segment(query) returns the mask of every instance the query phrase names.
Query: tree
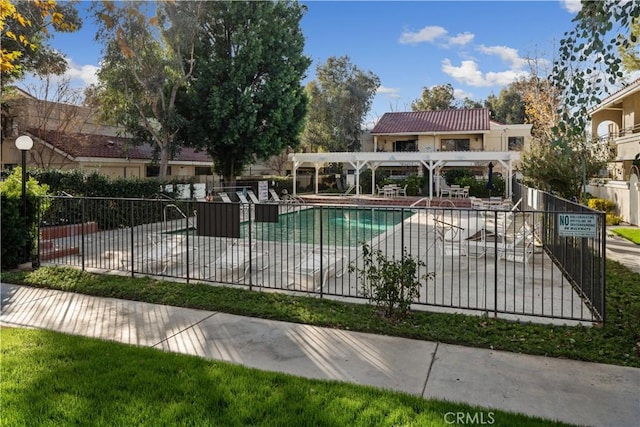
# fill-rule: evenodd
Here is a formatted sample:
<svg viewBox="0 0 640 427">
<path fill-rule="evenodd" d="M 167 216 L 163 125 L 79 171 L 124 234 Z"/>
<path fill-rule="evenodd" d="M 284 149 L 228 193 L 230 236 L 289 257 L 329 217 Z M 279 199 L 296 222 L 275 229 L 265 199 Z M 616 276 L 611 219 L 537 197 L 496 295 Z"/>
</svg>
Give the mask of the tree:
<svg viewBox="0 0 640 427">
<path fill-rule="evenodd" d="M 492 118 L 498 122 L 505 124 L 520 124 L 525 122 L 524 101 L 523 96 L 526 85 L 526 81 L 517 81 L 500 90 L 498 97 L 490 93 L 485 102 L 485 106 L 490 109 Z"/>
<path fill-rule="evenodd" d="M 224 177 L 226 184 L 233 185 L 238 174 L 257 159 L 263 160 L 280 153 L 288 146 L 297 148 L 306 110 L 306 97 L 301 82 L 311 62 L 303 53 L 304 39 L 300 24 L 305 8 L 296 3 L 286 2 L 201 2 L 204 9 L 203 19 L 199 25 L 199 43 L 197 47 L 196 68 L 186 95 L 181 106 L 188 119 L 183 138 L 196 148 L 206 150 L 213 159 L 215 172 Z M 181 5 L 189 2 L 177 2 Z"/>
<path fill-rule="evenodd" d="M 411 105 L 412 111 L 428 111 L 454 109 L 457 108 L 454 95 L 454 87 L 450 84 L 446 84 L 444 85 L 434 86 L 430 88 L 424 87 L 421 98 L 414 100 Z"/>
<path fill-rule="evenodd" d="M 46 139 L 48 146 L 36 143 L 30 152 L 32 159 L 39 168 L 46 169 L 54 167 L 59 168 L 65 165 L 70 159 L 66 156 L 59 155 L 56 151 L 62 146 L 68 137 L 68 132 L 82 132 L 83 127 L 95 116 L 96 109 L 86 106 L 80 106 L 83 96 L 81 90 L 73 88 L 69 77 L 57 78 L 51 74 L 45 74 L 35 73 L 35 79 L 28 86 L 28 91 L 35 99 L 25 99 L 34 113 L 32 117 L 36 119 L 30 121 L 30 126 L 39 138 Z"/>
<path fill-rule="evenodd" d="M 619 51 L 624 67 L 629 71 L 635 71 L 640 70 L 640 20 L 636 17 L 632 22 L 630 29 L 631 32 L 626 46 L 620 46 Z"/>
<path fill-rule="evenodd" d="M 381 83 L 379 77 L 370 71 L 363 71 L 353 64 L 348 56 L 331 57 L 323 64 L 318 65 L 316 69 L 316 80 L 307 85 L 307 91 L 309 98 L 309 112 L 307 118 L 303 140 L 305 144 L 316 149 L 320 147 L 328 151 L 360 151 L 360 139 L 365 119 L 370 109 L 376 92 Z"/>
<path fill-rule="evenodd" d="M 523 175 L 523 183 L 542 190 L 556 193 L 569 200 L 581 194 L 580 188 L 586 179 L 595 175 L 605 166 L 609 153 L 607 144 L 598 143 L 597 139 L 589 140 L 586 134 L 575 135 L 567 133 L 560 133 L 558 125 L 562 118 L 562 112 L 565 106 L 562 92 L 546 77 L 548 73 L 544 67 L 545 61 L 529 60 L 530 78 L 518 82 L 524 101 L 525 121 L 533 125 L 532 131 L 533 141 L 529 148 L 522 153 L 519 170 Z"/>
<path fill-rule="evenodd" d="M 631 29 L 631 25 L 640 15 L 640 2 L 632 1 L 603 0 L 601 1 L 583 1 L 581 10 L 574 19 L 575 28 L 565 33 L 564 38 L 560 41 L 559 58 L 555 61 L 551 77 L 554 84 L 561 92 L 566 107 L 561 113 L 561 121 L 557 127 L 559 134 L 574 136 L 582 135 L 589 120 L 588 110 L 597 104 L 625 77 L 622 68 L 622 60 L 618 54 L 619 49 L 627 50 L 638 39 Z"/>
<path fill-rule="evenodd" d="M 104 2 L 95 6 L 94 11 L 98 18 L 99 28 L 96 39 L 104 44 L 102 65 L 98 73 L 99 86 L 89 91 L 92 96 L 91 102 L 99 101 L 102 117 L 109 123 L 123 126 L 138 143 L 147 142 L 156 148 L 159 155 L 160 178 L 166 177 L 170 155 L 178 149 L 176 136 L 184 122 L 176 107 L 178 92 L 186 86 L 194 70 L 194 48 L 196 29 L 194 25 L 202 6 L 202 2 L 167 2 L 155 4 L 155 14 L 150 17 L 149 3 L 139 2 L 125 2 L 119 5 L 111 2 Z"/>
<path fill-rule="evenodd" d="M 50 29 L 61 32 L 72 32 L 78 30 L 82 24 L 73 2 L 65 2 L 59 3 L 55 0 L 41 1 L 20 1 L 0 0 L 0 28 L 1 34 L 0 47 L 0 65 L 2 85 L 21 77 L 28 71 L 40 70 L 45 66 L 50 72 L 55 68 L 58 74 L 62 74 L 66 69 L 66 61 L 61 53 L 54 50 L 47 43 L 51 36 Z"/>
</svg>

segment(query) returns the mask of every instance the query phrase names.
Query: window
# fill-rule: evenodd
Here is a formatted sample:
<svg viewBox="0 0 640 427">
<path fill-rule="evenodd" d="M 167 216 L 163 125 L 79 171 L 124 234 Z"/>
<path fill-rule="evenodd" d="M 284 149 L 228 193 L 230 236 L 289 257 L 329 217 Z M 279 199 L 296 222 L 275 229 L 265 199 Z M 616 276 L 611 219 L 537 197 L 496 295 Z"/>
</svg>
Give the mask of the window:
<svg viewBox="0 0 640 427">
<path fill-rule="evenodd" d="M 195 169 L 195 175 L 198 176 L 206 176 L 213 175 L 211 167 L 200 167 L 196 166 Z"/>
<path fill-rule="evenodd" d="M 160 168 L 159 166 L 155 166 L 151 165 L 153 166 L 147 166 L 146 169 L 146 177 L 159 177 L 160 175 Z M 171 176 L 171 166 L 168 166 L 167 171 L 167 176 Z"/>
<path fill-rule="evenodd" d="M 395 141 L 394 144 L 394 152 L 413 152 L 418 151 L 417 148 L 417 140 L 406 140 L 402 141 Z"/>
<path fill-rule="evenodd" d="M 442 151 L 470 151 L 470 139 L 442 139 Z"/>
<path fill-rule="evenodd" d="M 513 151 L 521 151 L 524 145 L 524 137 L 508 137 L 508 150 Z"/>
</svg>

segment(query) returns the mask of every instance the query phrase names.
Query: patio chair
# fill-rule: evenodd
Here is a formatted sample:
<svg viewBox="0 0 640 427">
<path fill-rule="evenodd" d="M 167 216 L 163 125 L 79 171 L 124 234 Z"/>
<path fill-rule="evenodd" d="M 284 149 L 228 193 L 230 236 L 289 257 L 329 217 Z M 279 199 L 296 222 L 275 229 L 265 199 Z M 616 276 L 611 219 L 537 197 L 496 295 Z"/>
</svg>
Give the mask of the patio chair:
<svg viewBox="0 0 640 427">
<path fill-rule="evenodd" d="M 228 203 L 233 203 L 229 196 L 228 197 L 227 193 L 222 192 L 217 195 L 221 198 L 223 202 Z"/>
<path fill-rule="evenodd" d="M 248 189 L 247 194 L 251 202 L 255 204 L 261 203 L 257 196 L 256 195 L 253 191 L 254 190 L 249 190 Z"/>
<path fill-rule="evenodd" d="M 514 262 L 518 262 L 527 264 L 533 255 L 535 246 L 535 227 L 533 223 L 533 216 L 529 213 L 524 214 L 508 213 L 506 219 L 510 221 L 502 230 L 498 226 L 498 259 Z"/>
<path fill-rule="evenodd" d="M 126 257 L 121 260 L 122 269 L 129 270 L 133 268 L 134 272 L 158 275 L 162 275 L 166 274 L 169 268 L 175 265 L 181 264 L 185 258 L 187 249 L 184 235 L 163 235 L 153 234 L 148 236 L 148 242 L 146 246 L 140 248 L 140 256 L 134 256 L 132 264 L 130 257 Z M 198 258 L 193 253 L 190 258 L 192 263 Z M 197 248 L 192 246 L 189 249 L 195 252 Z"/>
<path fill-rule="evenodd" d="M 236 194 L 243 205 L 248 206 L 250 202 L 249 201 L 245 195 L 243 191 L 237 191 Z"/>
<path fill-rule="evenodd" d="M 453 193 L 454 195 L 456 190 L 455 190 L 447 184 L 446 179 L 442 177 L 440 178 L 439 193 L 439 197 L 443 197 L 445 194 L 449 197 L 452 197 Z"/>
<path fill-rule="evenodd" d="M 271 200 L 279 203 L 283 202 L 282 200 L 274 189 L 269 189 L 269 193 L 271 196 Z"/>
<path fill-rule="evenodd" d="M 404 187 L 400 188 L 397 190 L 397 194 L 400 196 L 401 195 L 406 197 L 407 195 L 407 189 L 408 185 L 405 184 Z"/>
<path fill-rule="evenodd" d="M 342 277 L 344 273 L 344 256 L 337 255 L 335 251 L 322 251 L 313 249 L 309 252 L 295 265 L 294 269 L 287 271 L 288 280 L 287 287 L 290 288 L 300 285 L 301 290 L 311 291 L 326 290 L 326 285 L 329 277 Z M 297 283 L 298 280 L 304 283 Z"/>
<path fill-rule="evenodd" d="M 237 283 L 245 279 L 252 265 L 254 271 L 263 271 L 268 265 L 268 257 L 269 255 L 267 251 L 258 251 L 256 243 L 248 244 L 233 242 L 212 262 L 203 267 L 202 276 L 204 280 L 214 280 L 222 282 L 232 282 Z"/>
</svg>

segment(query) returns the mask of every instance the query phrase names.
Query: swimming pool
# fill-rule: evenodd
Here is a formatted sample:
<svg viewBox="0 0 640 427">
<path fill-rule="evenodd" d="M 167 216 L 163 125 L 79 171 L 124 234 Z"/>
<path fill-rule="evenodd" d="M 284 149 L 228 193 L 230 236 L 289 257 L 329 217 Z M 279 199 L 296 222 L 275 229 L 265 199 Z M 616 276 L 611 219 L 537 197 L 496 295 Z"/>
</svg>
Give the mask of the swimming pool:
<svg viewBox="0 0 640 427">
<path fill-rule="evenodd" d="M 342 246 L 357 246 L 363 242 L 367 242 L 381 234 L 392 229 L 403 220 L 414 214 L 411 210 L 370 208 L 336 207 L 314 207 L 312 208 L 281 214 L 277 223 L 253 223 L 252 238 L 263 240 L 285 242 L 297 242 L 311 244 L 326 244 Z M 244 238 L 248 235 L 248 223 L 243 223 L 241 231 Z"/>
</svg>

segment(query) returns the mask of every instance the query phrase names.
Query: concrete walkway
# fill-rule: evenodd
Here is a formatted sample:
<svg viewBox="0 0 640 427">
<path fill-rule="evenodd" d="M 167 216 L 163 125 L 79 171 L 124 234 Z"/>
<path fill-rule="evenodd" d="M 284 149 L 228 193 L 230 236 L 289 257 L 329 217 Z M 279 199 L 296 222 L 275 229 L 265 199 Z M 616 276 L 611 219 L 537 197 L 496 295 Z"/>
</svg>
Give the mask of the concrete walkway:
<svg viewBox="0 0 640 427">
<path fill-rule="evenodd" d="M 615 234 L 611 230 L 618 228 L 632 228 L 636 229 L 640 228 L 635 226 L 622 226 L 616 227 L 612 226 L 607 228 L 607 239 L 606 244 L 607 252 L 606 257 L 619 262 L 634 272 L 640 273 L 640 245 L 637 245 L 630 241 Z"/>
<path fill-rule="evenodd" d="M 1 284 L 2 305 L 0 325 L 49 329 L 67 333 L 99 338 L 236 363 L 265 370 L 283 372 L 310 378 L 331 379 L 392 389 L 430 398 L 444 399 L 529 414 L 576 424 L 594 426 L 637 427 L 640 419 L 640 369 L 510 353 L 303 325 L 236 316 L 227 314 L 82 295 L 65 292 Z"/>
</svg>

